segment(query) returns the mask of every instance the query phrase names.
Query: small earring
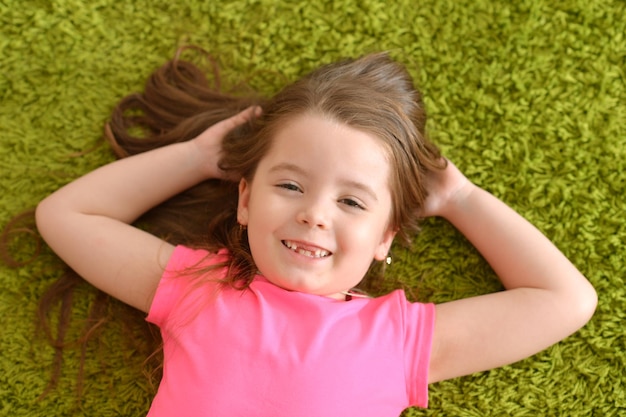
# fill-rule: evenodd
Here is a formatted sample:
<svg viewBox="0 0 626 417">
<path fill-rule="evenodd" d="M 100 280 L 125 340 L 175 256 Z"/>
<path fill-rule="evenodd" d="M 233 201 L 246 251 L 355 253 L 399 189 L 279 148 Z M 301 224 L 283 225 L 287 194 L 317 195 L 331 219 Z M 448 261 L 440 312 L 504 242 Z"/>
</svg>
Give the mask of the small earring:
<svg viewBox="0 0 626 417">
<path fill-rule="evenodd" d="M 244 233 L 246 232 L 247 228 L 247 226 L 242 224 L 238 224 L 239 228 L 238 229 L 238 239 L 240 239 L 240 240 L 244 238 Z"/>
<path fill-rule="evenodd" d="M 392 257 L 391 256 L 387 256 L 385 260 L 385 262 L 387 265 L 391 265 L 392 261 Z"/>
</svg>

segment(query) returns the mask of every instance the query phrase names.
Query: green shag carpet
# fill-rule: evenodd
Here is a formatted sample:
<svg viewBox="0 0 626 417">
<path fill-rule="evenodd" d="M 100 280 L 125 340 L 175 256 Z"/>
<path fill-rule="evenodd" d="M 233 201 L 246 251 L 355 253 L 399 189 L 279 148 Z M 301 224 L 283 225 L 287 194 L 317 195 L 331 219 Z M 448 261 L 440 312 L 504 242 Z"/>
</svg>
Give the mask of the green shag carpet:
<svg viewBox="0 0 626 417">
<path fill-rule="evenodd" d="M 385 49 L 408 66 L 425 95 L 431 135 L 444 151 L 472 180 L 504 200 L 546 233 L 592 282 L 599 294 L 599 305 L 593 320 L 578 333 L 534 357 L 504 368 L 431 385 L 429 410 L 408 409 L 404 416 L 626 416 L 626 250 L 626 201 L 626 4 L 621 0 L 397 0 L 298 0 L 281 2 L 270 0 L 132 0 L 0 0 L 0 227 L 62 185 L 112 159 L 107 147 L 98 145 L 103 126 L 118 98 L 142 88 L 148 73 L 169 59 L 180 45 L 195 44 L 207 49 L 221 64 L 223 86 L 235 86 L 243 82 L 268 95 L 318 65 L 341 58 Z M 142 372 L 142 357 L 126 343 L 124 331 L 112 324 L 88 350 L 82 401 L 75 400 L 79 353 L 69 350 L 59 388 L 42 399 L 54 351 L 33 334 L 37 301 L 46 286 L 60 274 L 59 262 L 44 246 L 39 257 L 19 269 L 0 264 L 0 416 L 49 416 L 54 415 L 145 416 L 153 394 Z M 394 262 L 389 272 L 414 289 L 415 299 L 440 302 L 500 289 L 494 274 L 463 238 L 442 220 L 429 220 L 410 250 L 394 248 Z M 20 228 L 10 235 L 9 247 L 17 260 L 26 261 L 35 251 L 36 238 Z M 93 294 L 88 289 L 75 300 L 74 321 L 84 323 Z"/>
</svg>

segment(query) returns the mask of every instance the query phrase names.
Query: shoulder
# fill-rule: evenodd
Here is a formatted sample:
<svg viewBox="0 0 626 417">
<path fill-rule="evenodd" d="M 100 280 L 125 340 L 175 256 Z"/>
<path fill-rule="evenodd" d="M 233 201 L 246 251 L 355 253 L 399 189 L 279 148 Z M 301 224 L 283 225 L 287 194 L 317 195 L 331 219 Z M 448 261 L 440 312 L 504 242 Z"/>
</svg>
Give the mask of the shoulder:
<svg viewBox="0 0 626 417">
<path fill-rule="evenodd" d="M 175 247 L 164 270 L 163 278 L 169 278 L 194 271 L 200 271 L 205 268 L 228 262 L 229 258 L 229 252 L 224 249 L 215 253 L 204 249 L 192 248 L 180 245 Z"/>
<path fill-rule="evenodd" d="M 224 277 L 229 256 L 228 250 L 221 250 L 216 253 L 203 249 L 192 248 L 184 246 L 176 246 L 173 251 L 168 261 L 156 290 L 147 319 L 151 322 L 161 326 L 170 315 L 173 309 L 177 308 L 186 303 L 198 302 L 200 295 L 212 292 L 206 290 L 207 286 L 217 289 L 217 282 Z"/>
<path fill-rule="evenodd" d="M 355 302 L 364 304 L 362 310 L 356 315 L 360 323 L 367 327 L 367 333 L 377 341 L 374 345 L 379 357 L 390 357 L 390 352 L 394 352 L 398 359 L 402 363 L 409 404 L 424 407 L 428 406 L 428 376 L 435 324 L 435 305 L 431 303 L 411 302 L 402 290 L 397 290 L 388 294 L 371 299 L 350 300 L 348 304 Z"/>
<path fill-rule="evenodd" d="M 356 312 L 360 319 L 379 324 L 390 331 L 400 332 L 406 338 L 411 338 L 416 337 L 423 341 L 429 343 L 434 331 L 435 317 L 436 309 L 434 304 L 430 303 L 415 302 L 408 300 L 403 290 L 396 290 L 387 294 L 373 298 L 361 298 L 348 301 L 347 304 L 352 304 L 358 311 Z"/>
<path fill-rule="evenodd" d="M 367 299 L 369 304 L 380 310 L 381 309 L 386 310 L 394 314 L 399 315 L 405 320 L 413 321 L 416 318 L 424 319 L 425 318 L 434 322 L 435 307 L 433 303 L 428 303 L 416 302 L 408 300 L 404 291 L 402 290 L 395 290 L 385 295 L 370 299 Z"/>
<path fill-rule="evenodd" d="M 431 356 L 435 329 L 436 309 L 433 303 L 412 302 L 407 299 L 403 291 L 398 290 L 390 294 L 393 303 L 399 311 L 399 326 L 402 333 L 401 337 L 406 376 L 407 388 L 410 404 L 424 407 L 428 407 L 428 382 Z"/>
</svg>

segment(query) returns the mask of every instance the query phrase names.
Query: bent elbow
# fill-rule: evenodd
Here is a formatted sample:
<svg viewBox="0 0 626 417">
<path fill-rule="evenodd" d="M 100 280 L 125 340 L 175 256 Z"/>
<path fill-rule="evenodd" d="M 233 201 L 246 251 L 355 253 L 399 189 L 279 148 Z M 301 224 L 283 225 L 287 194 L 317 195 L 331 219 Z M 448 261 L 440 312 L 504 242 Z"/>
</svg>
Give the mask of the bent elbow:
<svg viewBox="0 0 626 417">
<path fill-rule="evenodd" d="M 35 210 L 35 223 L 38 230 L 41 235 L 43 228 L 44 230 L 49 216 L 48 212 L 49 212 L 47 199 L 44 199 L 38 204 Z"/>
<path fill-rule="evenodd" d="M 54 202 L 50 201 L 50 197 L 40 201 L 35 210 L 35 222 L 37 229 L 39 233 L 46 242 L 48 242 L 49 230 L 53 225 L 55 221 L 54 216 L 58 213 L 58 209 L 54 207 Z"/>
<path fill-rule="evenodd" d="M 592 285 L 585 279 L 584 283 L 578 290 L 574 299 L 575 303 L 572 307 L 571 315 L 577 320 L 577 329 L 581 328 L 590 321 L 594 314 L 598 303 L 598 296 L 596 291 Z"/>
</svg>

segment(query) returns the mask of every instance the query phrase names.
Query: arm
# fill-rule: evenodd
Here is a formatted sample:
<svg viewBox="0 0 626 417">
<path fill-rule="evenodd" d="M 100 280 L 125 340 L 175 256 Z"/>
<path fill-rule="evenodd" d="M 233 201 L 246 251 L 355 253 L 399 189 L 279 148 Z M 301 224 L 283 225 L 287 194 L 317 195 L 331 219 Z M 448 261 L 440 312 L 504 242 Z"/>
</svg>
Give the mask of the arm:
<svg viewBox="0 0 626 417">
<path fill-rule="evenodd" d="M 445 170 L 434 174 L 430 186 L 431 194 L 425 208 L 425 214 L 442 216 L 452 223 L 480 252 L 502 281 L 506 291 L 441 304 L 436 307 L 436 318 L 430 369 L 429 382 L 434 382 L 505 365 L 533 355 L 573 333 L 589 320 L 596 307 L 597 295 L 586 279 L 542 233 L 501 201 L 467 180 L 452 163 Z"/>
<path fill-rule="evenodd" d="M 160 148 L 108 164 L 63 187 L 42 201 L 37 208 L 36 215 L 37 226 L 45 241 L 64 261 L 91 284 L 130 305 L 147 312 L 164 268 L 173 250 L 173 246 L 130 225 L 134 221 L 145 212 L 167 199 L 204 180 L 221 176 L 217 163 L 223 137 L 229 130 L 251 118 L 256 109 L 251 108 L 213 126 L 193 140 Z"/>
</svg>

